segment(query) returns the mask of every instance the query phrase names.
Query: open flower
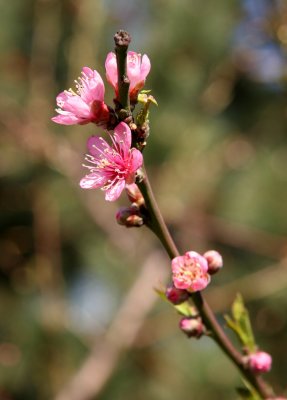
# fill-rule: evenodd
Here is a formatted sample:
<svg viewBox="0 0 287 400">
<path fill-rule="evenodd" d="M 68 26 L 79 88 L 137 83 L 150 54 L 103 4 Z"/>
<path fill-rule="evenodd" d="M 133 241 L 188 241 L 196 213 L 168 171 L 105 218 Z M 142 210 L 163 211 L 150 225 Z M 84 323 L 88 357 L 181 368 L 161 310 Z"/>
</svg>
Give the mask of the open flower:
<svg viewBox="0 0 287 400">
<path fill-rule="evenodd" d="M 130 129 L 126 123 L 122 122 L 116 126 L 113 136 L 111 134 L 112 146 L 109 145 L 102 137 L 92 136 L 88 139 L 88 144 L 89 153 L 86 158 L 90 165 L 85 165 L 91 172 L 80 181 L 80 186 L 85 189 L 101 188 L 106 192 L 105 199 L 109 201 L 116 201 L 127 184 L 133 183 L 135 179 L 135 172 L 142 166 L 143 160 L 141 152 L 135 148 L 131 148 L 131 133 Z"/>
<path fill-rule="evenodd" d="M 179 289 L 184 289 L 190 292 L 194 292 L 202 290 L 207 286 L 210 281 L 210 277 L 208 273 L 207 274 L 208 268 L 207 260 L 198 253 L 193 251 L 189 251 L 182 256 L 175 257 L 172 261 L 172 270 L 174 286 Z"/>
<path fill-rule="evenodd" d="M 127 55 L 127 73 L 130 83 L 129 92 L 131 100 L 134 101 L 137 99 L 137 95 L 140 89 L 144 86 L 146 78 L 150 70 L 151 66 L 150 61 L 147 55 L 142 55 L 135 52 L 129 51 Z M 117 96 L 118 94 L 118 74 L 116 57 L 115 53 L 111 52 L 107 56 L 105 64 L 106 72 L 106 76 L 108 81 L 114 88 Z"/>
<path fill-rule="evenodd" d="M 105 127 L 109 119 L 109 110 L 107 106 L 104 102 L 105 87 L 102 79 L 98 72 L 87 67 L 83 67 L 82 71 L 82 75 L 76 82 L 76 86 L 77 92 L 74 92 L 72 89 L 66 90 L 58 95 L 56 99 L 58 108 L 55 110 L 60 114 L 52 118 L 53 121 L 59 124 L 69 125 L 78 124 L 85 124 L 89 122 L 93 122 L 101 126 Z"/>
</svg>

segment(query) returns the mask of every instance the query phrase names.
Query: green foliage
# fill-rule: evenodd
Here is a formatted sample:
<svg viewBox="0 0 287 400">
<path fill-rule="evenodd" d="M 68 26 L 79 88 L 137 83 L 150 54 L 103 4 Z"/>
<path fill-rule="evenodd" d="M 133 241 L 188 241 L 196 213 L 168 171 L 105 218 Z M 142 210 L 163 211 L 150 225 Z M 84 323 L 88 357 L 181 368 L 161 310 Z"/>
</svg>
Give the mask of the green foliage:
<svg viewBox="0 0 287 400">
<path fill-rule="evenodd" d="M 229 328 L 233 330 L 237 336 L 241 343 L 244 348 L 250 352 L 254 352 L 257 348 L 252 329 L 249 314 L 244 304 L 242 296 L 238 293 L 232 305 L 231 314 L 232 318 L 225 314 L 225 319 Z"/>
</svg>

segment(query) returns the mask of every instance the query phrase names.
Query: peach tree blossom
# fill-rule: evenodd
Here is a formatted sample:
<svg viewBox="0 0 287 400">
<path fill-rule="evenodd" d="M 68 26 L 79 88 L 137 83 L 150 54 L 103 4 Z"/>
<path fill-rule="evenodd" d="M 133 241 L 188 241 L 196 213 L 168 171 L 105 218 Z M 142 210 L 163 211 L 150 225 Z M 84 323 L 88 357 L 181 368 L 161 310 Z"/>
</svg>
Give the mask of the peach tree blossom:
<svg viewBox="0 0 287 400">
<path fill-rule="evenodd" d="M 52 118 L 53 121 L 59 124 L 67 125 L 80 124 L 85 124 L 91 122 L 101 125 L 106 126 L 109 119 L 109 110 L 107 106 L 104 102 L 105 87 L 102 79 L 99 73 L 95 70 L 90 69 L 89 67 L 83 67 L 81 75 L 76 82 L 76 92 L 71 89 L 63 91 L 57 96 L 56 100 L 58 108 L 55 109 L 59 115 Z"/>
<path fill-rule="evenodd" d="M 89 173 L 80 182 L 80 186 L 84 189 L 102 188 L 105 192 L 105 199 L 109 201 L 114 201 L 118 199 L 125 186 L 134 182 L 136 171 L 142 166 L 143 158 L 141 152 L 135 148 L 131 148 L 131 131 L 126 123 L 122 122 L 115 127 L 114 134 L 110 136 L 113 145 L 111 147 L 102 137 L 96 136 L 91 136 L 88 140 L 87 144 L 89 152 L 86 157 L 89 164 L 84 166 L 89 169 Z"/>
<path fill-rule="evenodd" d="M 210 277 L 208 273 L 208 264 L 205 258 L 193 250 L 185 253 L 185 255 L 176 257 L 172 260 L 172 277 L 174 285 L 177 289 L 184 289 L 190 292 L 194 292 L 202 290 L 207 286 L 210 281 Z"/>
<path fill-rule="evenodd" d="M 135 100 L 139 91 L 143 88 L 146 78 L 150 71 L 151 65 L 150 61 L 147 55 L 142 55 L 135 52 L 129 51 L 127 55 L 127 74 L 130 84 L 129 88 L 129 92 L 131 100 Z M 105 64 L 106 72 L 106 76 L 108 81 L 113 87 L 117 95 L 118 92 L 118 71 L 117 66 L 116 53 L 110 52 L 107 56 Z"/>
</svg>

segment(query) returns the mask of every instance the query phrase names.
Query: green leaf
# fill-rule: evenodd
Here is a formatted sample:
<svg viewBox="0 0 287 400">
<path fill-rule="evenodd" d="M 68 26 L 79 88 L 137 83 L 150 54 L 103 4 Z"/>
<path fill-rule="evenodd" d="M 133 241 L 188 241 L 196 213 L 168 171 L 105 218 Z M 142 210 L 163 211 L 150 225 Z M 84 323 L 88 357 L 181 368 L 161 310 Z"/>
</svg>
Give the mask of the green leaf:
<svg viewBox="0 0 287 400">
<path fill-rule="evenodd" d="M 190 305 L 188 301 L 186 301 L 178 305 L 174 305 L 174 307 L 178 312 L 184 316 L 189 317 L 194 315 L 194 310 L 192 306 Z"/>
<path fill-rule="evenodd" d="M 231 311 L 233 318 L 226 316 L 225 317 L 226 322 L 229 328 L 233 330 L 238 337 L 240 341 L 245 348 L 251 352 L 256 351 L 257 346 L 256 345 L 252 329 L 248 311 L 245 307 L 243 299 L 241 295 L 238 293 L 232 305 Z"/>
<path fill-rule="evenodd" d="M 155 292 L 159 295 L 160 298 L 168 302 L 169 303 L 170 303 L 166 296 L 165 292 L 166 291 L 158 288 L 154 288 Z"/>
</svg>

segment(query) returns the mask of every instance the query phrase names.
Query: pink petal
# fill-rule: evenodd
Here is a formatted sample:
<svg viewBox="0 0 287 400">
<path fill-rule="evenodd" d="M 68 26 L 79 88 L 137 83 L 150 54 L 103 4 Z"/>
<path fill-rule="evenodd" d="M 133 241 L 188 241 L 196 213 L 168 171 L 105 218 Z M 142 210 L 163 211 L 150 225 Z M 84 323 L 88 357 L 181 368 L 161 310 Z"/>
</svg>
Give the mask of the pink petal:
<svg viewBox="0 0 287 400">
<path fill-rule="evenodd" d="M 125 160 L 126 159 L 131 146 L 131 131 L 127 124 L 123 122 L 121 122 L 115 127 L 114 132 L 114 136 L 115 142 L 117 145 L 118 151 L 122 156 Z"/>
<path fill-rule="evenodd" d="M 108 54 L 105 63 L 106 72 L 106 76 L 109 83 L 110 83 L 116 90 L 118 81 L 117 66 L 116 57 L 115 53 L 111 52 L 109 53 Z"/>
<path fill-rule="evenodd" d="M 65 111 L 71 112 L 73 114 L 82 118 L 89 118 L 90 114 L 90 108 L 83 100 L 79 95 L 75 95 L 67 91 L 60 93 L 57 97 L 57 105 Z"/>
<path fill-rule="evenodd" d="M 81 179 L 80 184 L 81 188 L 86 189 L 91 189 L 98 188 L 102 186 L 106 183 L 107 179 L 105 176 L 100 175 L 96 173 L 92 173 L 90 174 L 85 176 L 85 177 Z"/>
<path fill-rule="evenodd" d="M 205 275 L 199 278 L 198 278 L 192 282 L 191 287 L 187 290 L 190 291 L 199 291 L 205 289 L 208 284 L 209 284 L 210 280 L 210 276 L 207 274 L 205 274 Z"/>
<path fill-rule="evenodd" d="M 106 190 L 105 199 L 108 201 L 113 201 L 117 200 L 120 196 L 122 192 L 125 187 L 125 181 L 123 180 L 119 180 L 118 182 L 109 189 Z"/>
<path fill-rule="evenodd" d="M 208 264 L 206 259 L 198 253 L 194 251 L 190 251 L 185 253 L 185 256 L 191 259 L 194 259 L 198 261 L 200 265 L 202 272 L 206 273 L 208 270 Z"/>
<path fill-rule="evenodd" d="M 133 173 L 137 171 L 143 164 L 143 158 L 142 153 L 138 150 L 134 148 L 132 148 L 131 151 L 131 165 L 130 169 Z"/>
<path fill-rule="evenodd" d="M 94 76 L 94 72 L 91 68 L 87 67 L 83 67 L 82 69 L 82 73 L 84 73 L 88 78 L 92 79 Z"/>
<path fill-rule="evenodd" d="M 149 59 L 147 55 L 143 55 L 142 60 L 140 71 L 141 80 L 145 81 L 146 78 L 149 73 L 151 68 L 151 64 Z"/>
<path fill-rule="evenodd" d="M 100 75 L 96 70 L 92 70 L 88 67 L 83 67 L 82 72 L 83 77 L 82 79 L 83 87 L 81 95 L 81 99 L 88 104 L 91 104 L 94 100 L 103 101 L 104 99 L 105 89 L 103 81 Z"/>
<path fill-rule="evenodd" d="M 63 115 L 61 114 L 51 118 L 52 121 L 59 124 L 68 125 L 78 124 L 78 123 L 82 122 L 82 119 L 77 117 L 74 115 L 70 113 L 69 114 Z"/>
<path fill-rule="evenodd" d="M 128 90 L 132 91 L 137 85 L 141 79 L 140 73 L 141 55 L 137 53 L 133 52 L 128 52 L 127 69 L 127 74 L 130 81 L 130 89 Z"/>
<path fill-rule="evenodd" d="M 173 259 L 172 260 L 171 267 L 172 265 L 172 272 L 175 273 L 179 272 L 184 265 L 185 257 L 186 256 L 178 256 Z"/>
<path fill-rule="evenodd" d="M 90 154 L 96 158 L 100 160 L 104 154 L 106 156 L 113 151 L 111 147 L 102 137 L 96 136 L 92 136 L 88 138 L 87 145 Z"/>
</svg>

